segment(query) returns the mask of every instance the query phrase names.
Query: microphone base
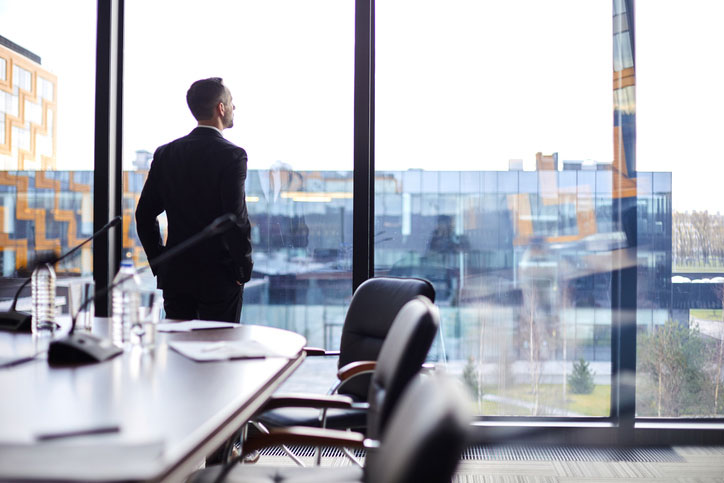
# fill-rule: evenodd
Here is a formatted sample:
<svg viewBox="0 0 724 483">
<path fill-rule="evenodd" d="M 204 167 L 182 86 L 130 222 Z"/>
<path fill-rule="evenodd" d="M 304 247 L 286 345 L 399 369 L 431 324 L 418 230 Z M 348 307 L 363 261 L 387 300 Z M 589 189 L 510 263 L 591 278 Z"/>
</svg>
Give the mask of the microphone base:
<svg viewBox="0 0 724 483">
<path fill-rule="evenodd" d="M 112 358 L 122 353 L 122 349 L 112 344 L 109 340 L 100 338 L 94 335 L 86 333 L 75 333 L 51 342 L 47 353 L 48 363 L 55 366 L 67 365 L 90 364 L 104 361 Z"/>
<path fill-rule="evenodd" d="M 16 332 L 23 333 L 31 333 L 31 321 L 32 317 L 31 314 L 15 310 L 0 313 L 0 331 Z"/>
</svg>

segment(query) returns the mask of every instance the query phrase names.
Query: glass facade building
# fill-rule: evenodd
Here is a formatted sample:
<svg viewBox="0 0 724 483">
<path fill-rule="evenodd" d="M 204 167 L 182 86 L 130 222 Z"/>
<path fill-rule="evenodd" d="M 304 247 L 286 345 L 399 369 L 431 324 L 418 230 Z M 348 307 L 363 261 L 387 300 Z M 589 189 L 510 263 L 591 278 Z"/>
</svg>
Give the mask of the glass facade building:
<svg viewBox="0 0 724 483">
<path fill-rule="evenodd" d="M 563 392 L 575 361 L 582 359 L 591 363 L 601 387 L 611 386 L 611 252 L 626 246 L 626 233 L 613 230 L 611 203 L 612 170 L 609 165 L 566 162 L 563 169 L 491 171 L 430 171 L 376 172 L 375 273 L 379 276 L 423 277 L 434 284 L 443 326 L 429 359 L 444 363 L 479 392 L 480 402 L 513 396 L 533 382 L 541 385 L 538 406 L 497 404 L 484 410 L 500 414 L 577 415 L 551 394 L 553 385 Z M 247 199 L 252 226 L 255 272 L 246 289 L 242 320 L 303 332 L 311 344 L 335 350 L 351 293 L 352 199 L 352 172 L 339 171 L 296 171 L 282 166 L 269 170 L 250 170 L 247 179 Z M 640 173 L 638 204 L 638 324 L 647 331 L 671 318 L 671 173 Z M 1 174 L 16 181 L 11 185 L 0 185 L 7 200 L 19 197 L 44 218 L 45 234 L 62 252 L 92 233 L 92 172 L 52 172 L 16 171 Z M 125 171 L 123 246 L 140 266 L 147 262 L 135 232 L 134 209 L 148 171 Z M 22 265 L 13 256 L 12 245 L 29 245 L 31 255 L 46 247 L 36 242 L 36 224 L 14 216 L 12 243 L 2 247 L 4 276 L 13 276 Z M 92 263 L 88 254 L 57 267 L 60 275 L 90 274 Z M 605 404 L 589 416 L 604 416 L 608 408 Z"/>
</svg>

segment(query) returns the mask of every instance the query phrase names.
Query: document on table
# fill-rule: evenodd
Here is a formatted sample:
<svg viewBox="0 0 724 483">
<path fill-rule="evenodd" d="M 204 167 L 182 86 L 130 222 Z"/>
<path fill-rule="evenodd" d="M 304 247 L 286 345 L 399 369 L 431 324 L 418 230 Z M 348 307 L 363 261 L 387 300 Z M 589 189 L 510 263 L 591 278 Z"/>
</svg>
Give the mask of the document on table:
<svg viewBox="0 0 724 483">
<path fill-rule="evenodd" d="M 187 332 L 199 330 L 234 328 L 240 327 L 240 324 L 236 323 L 215 321 L 195 320 L 188 320 L 190 321 L 176 322 L 165 322 L 157 324 L 157 332 Z"/>
<path fill-rule="evenodd" d="M 260 359 L 268 357 L 287 357 L 279 352 L 255 340 L 239 340 L 235 341 L 172 341 L 168 343 L 169 347 L 179 353 L 195 361 L 200 362 L 215 361 L 237 359 Z"/>
</svg>

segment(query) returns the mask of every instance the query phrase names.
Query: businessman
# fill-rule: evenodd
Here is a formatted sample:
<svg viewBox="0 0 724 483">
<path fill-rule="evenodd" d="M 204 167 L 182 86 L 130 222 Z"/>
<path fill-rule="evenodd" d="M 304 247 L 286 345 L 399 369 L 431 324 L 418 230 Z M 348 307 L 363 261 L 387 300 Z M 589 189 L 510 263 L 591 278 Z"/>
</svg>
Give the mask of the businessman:
<svg viewBox="0 0 724 483">
<path fill-rule="evenodd" d="M 136 208 L 137 233 L 149 260 L 196 234 L 222 214 L 233 213 L 237 224 L 223 234 L 205 241 L 161 266 L 154 267 L 158 287 L 162 289 L 166 316 L 172 319 L 195 319 L 240 322 L 244 283 L 250 279 L 253 266 L 250 227 L 245 199 L 245 181 L 247 173 L 247 155 L 244 149 L 224 139 L 222 131 L 233 126 L 235 107 L 229 90 L 220 77 L 194 81 L 187 93 L 187 104 L 198 125 L 190 134 L 162 146 L 155 151 L 149 173 Z M 165 211 L 168 219 L 168 236 L 165 246 L 161 237 L 157 216 Z"/>
</svg>

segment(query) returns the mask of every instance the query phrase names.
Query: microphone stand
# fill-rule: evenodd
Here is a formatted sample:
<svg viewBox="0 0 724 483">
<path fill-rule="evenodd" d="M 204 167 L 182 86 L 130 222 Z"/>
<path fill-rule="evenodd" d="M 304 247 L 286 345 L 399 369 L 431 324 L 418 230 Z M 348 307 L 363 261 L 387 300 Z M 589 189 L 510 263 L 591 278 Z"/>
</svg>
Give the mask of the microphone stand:
<svg viewBox="0 0 724 483">
<path fill-rule="evenodd" d="M 98 297 L 106 294 L 115 287 L 119 285 L 150 268 L 156 268 L 201 242 L 213 236 L 224 232 L 233 226 L 236 222 L 236 217 L 232 214 L 226 214 L 217 218 L 209 225 L 200 232 L 192 236 L 175 246 L 168 249 L 145 265 L 136 269 L 133 274 L 129 274 L 113 282 L 85 300 L 71 320 L 71 326 L 67 336 L 54 340 L 49 344 L 48 355 L 48 364 L 55 365 L 82 364 L 100 362 L 114 357 L 122 353 L 123 349 L 114 345 L 108 340 L 92 334 L 75 332 L 76 322 L 77 317 L 88 305 Z"/>
<path fill-rule="evenodd" d="M 32 276 L 24 280 L 14 296 L 10 309 L 5 312 L 0 312 L 0 330 L 16 332 L 31 332 L 31 314 L 15 310 L 20 295 L 22 291 L 32 279 Z M 39 264 L 48 263 L 53 265 L 72 255 L 85 245 L 114 226 L 118 225 L 121 221 L 121 217 L 117 216 L 91 236 L 75 247 L 66 253 L 60 256 L 41 257 L 33 263 L 34 267 L 33 271 Z"/>
</svg>

